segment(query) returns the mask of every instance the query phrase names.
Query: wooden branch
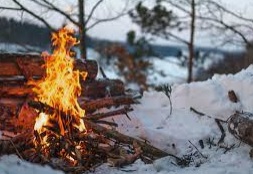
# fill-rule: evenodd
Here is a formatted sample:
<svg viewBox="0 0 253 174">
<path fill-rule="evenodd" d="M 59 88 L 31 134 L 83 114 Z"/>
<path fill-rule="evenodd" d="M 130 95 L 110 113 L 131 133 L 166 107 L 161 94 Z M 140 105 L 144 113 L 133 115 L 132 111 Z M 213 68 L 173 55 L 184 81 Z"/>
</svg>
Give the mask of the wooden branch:
<svg viewBox="0 0 253 174">
<path fill-rule="evenodd" d="M 118 115 L 125 114 L 128 112 L 134 111 L 132 110 L 134 109 L 127 107 L 126 107 L 116 110 L 108 112 L 103 113 L 91 114 L 87 114 L 86 117 L 87 119 L 92 120 L 98 120 L 106 118 L 111 117 Z"/>
<path fill-rule="evenodd" d="M 122 13 L 118 15 L 110 18 L 100 19 L 99 19 L 95 22 L 89 26 L 87 26 L 86 31 L 87 31 L 91 29 L 95 26 L 101 23 L 109 22 L 110 21 L 116 20 L 128 14 L 129 13 Z"/>
<path fill-rule="evenodd" d="M 43 18 L 37 14 L 36 14 L 29 9 L 27 8 L 23 5 L 17 0 L 12 0 L 15 4 L 19 6 L 22 10 L 23 11 L 29 14 L 33 17 L 41 22 L 47 27 L 51 30 L 54 31 L 54 28 Z"/>
<path fill-rule="evenodd" d="M 105 137 L 114 139 L 121 143 L 125 144 L 129 144 L 131 145 L 135 142 L 140 146 L 142 151 L 143 151 L 143 155 L 148 157 L 152 159 L 158 159 L 167 156 L 169 156 L 169 154 L 151 145 L 144 142 L 120 133 L 114 130 L 105 128 L 106 127 L 101 126 L 90 121 L 86 119 L 85 118 L 84 122 L 88 127 L 92 128 L 92 130 L 96 133 L 104 135 Z"/>
<path fill-rule="evenodd" d="M 22 11 L 22 9 L 21 8 L 9 7 L 0 6 L 0 9 L 5 10 L 9 10 L 18 11 Z"/>
<path fill-rule="evenodd" d="M 65 17 L 70 21 L 77 26 L 80 24 L 72 18 L 70 17 L 72 16 L 68 15 L 69 14 L 65 12 L 56 6 L 52 3 L 47 0 L 41 0 L 50 6 L 52 8 L 50 9 L 60 14 Z"/>
<path fill-rule="evenodd" d="M 28 78 L 35 76 L 39 76 L 40 77 L 45 73 L 45 69 L 41 67 L 44 63 L 44 61 L 40 55 L 32 55 L 26 54 L 28 55 L 16 54 L 0 54 L 0 77 L 24 76 Z M 88 73 L 88 79 L 95 79 L 97 75 L 98 71 L 98 67 L 97 62 L 92 60 L 87 60 L 84 64 L 81 60 L 77 59 L 76 59 L 74 68 L 79 70 L 80 71 L 87 71 Z"/>
<path fill-rule="evenodd" d="M 225 142 L 224 141 L 224 139 L 226 135 L 225 131 L 222 125 L 221 124 L 220 120 L 219 119 L 215 119 L 215 121 L 217 124 L 222 134 L 218 142 L 218 144 Z"/>
<path fill-rule="evenodd" d="M 190 111 L 191 111 L 195 113 L 200 116 L 205 116 L 205 114 L 196 110 L 195 108 L 191 107 L 190 106 Z"/>
<path fill-rule="evenodd" d="M 94 13 L 97 8 L 103 1 L 104 0 L 99 0 L 92 8 L 90 13 L 85 22 L 85 26 L 87 26 L 87 25 Z"/>
<path fill-rule="evenodd" d="M 96 18 L 92 18 L 92 13 L 94 12 L 90 13 L 90 15 L 88 17 L 89 20 L 86 20 L 86 31 L 90 30 L 92 28 L 97 25 L 97 24 L 111 21 L 116 20 L 124 16 L 129 14 L 129 11 L 131 11 L 131 9 L 127 9 L 128 5 L 129 5 L 129 1 L 126 1 L 126 2 L 123 9 L 122 8 L 121 12 L 114 16 L 101 19 Z M 87 25 L 91 18 L 95 21 L 94 23 L 89 26 L 87 26 Z M 99 2 L 94 6 L 93 7 L 93 11 L 95 11 L 95 10 L 99 4 L 101 2 Z M 101 0 L 99 1 L 103 2 Z"/>
</svg>

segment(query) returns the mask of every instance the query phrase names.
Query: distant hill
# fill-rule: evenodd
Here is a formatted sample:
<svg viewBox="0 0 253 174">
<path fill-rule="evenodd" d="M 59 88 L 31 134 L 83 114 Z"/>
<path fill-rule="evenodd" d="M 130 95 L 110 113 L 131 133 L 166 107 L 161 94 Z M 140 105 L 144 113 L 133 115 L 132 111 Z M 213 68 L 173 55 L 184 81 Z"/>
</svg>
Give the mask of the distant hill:
<svg viewBox="0 0 253 174">
<path fill-rule="evenodd" d="M 42 48 L 44 50 L 50 48 L 50 30 L 45 27 L 41 26 L 32 23 L 21 21 L 23 22 L 12 19 L 8 19 L 4 17 L 0 17 L 0 43 L 11 43 L 23 45 L 28 45 Z M 173 57 L 177 56 L 187 49 L 184 47 L 170 45 L 166 46 L 158 45 L 152 45 L 153 51 L 157 56 L 164 57 L 173 56 Z M 87 42 L 87 46 L 91 48 L 96 48 L 104 46 L 109 44 L 116 43 L 126 45 L 126 43 L 120 42 L 116 42 L 100 39 L 94 38 L 87 36 L 86 40 Z M 199 51 L 207 53 L 211 52 L 221 54 L 226 54 L 226 52 L 218 49 L 208 48 L 197 47 L 195 52 L 199 52 Z"/>
<path fill-rule="evenodd" d="M 39 26 L 28 22 L 19 22 L 13 19 L 9 19 L 2 17 L 0 17 L 0 42 L 3 43 L 11 43 L 23 45 L 32 45 L 38 47 L 45 48 L 48 46 L 50 39 L 50 30 L 44 27 Z"/>
</svg>

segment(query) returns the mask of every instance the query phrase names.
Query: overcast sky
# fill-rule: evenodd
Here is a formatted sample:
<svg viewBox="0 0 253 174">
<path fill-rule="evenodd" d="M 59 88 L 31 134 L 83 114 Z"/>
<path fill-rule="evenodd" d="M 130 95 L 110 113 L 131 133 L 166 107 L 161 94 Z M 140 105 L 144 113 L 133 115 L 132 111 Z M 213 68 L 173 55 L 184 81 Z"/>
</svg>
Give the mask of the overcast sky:
<svg viewBox="0 0 253 174">
<path fill-rule="evenodd" d="M 132 29 L 138 31 L 139 27 L 132 23 L 130 18 L 127 16 L 120 18 L 119 20 L 108 23 L 106 23 L 99 25 L 89 32 L 91 35 L 96 36 L 101 38 L 105 38 L 115 40 L 124 40 L 128 31 Z M 243 15 L 253 19 L 253 0 L 220 0 L 226 7 L 235 12 L 237 12 L 243 14 Z M 200 38 L 201 36 L 200 37 L 196 39 L 197 44 L 200 45 L 205 46 L 209 46 L 213 44 L 209 42 L 209 38 L 203 39 L 205 38 Z M 155 43 L 167 44 L 169 42 L 161 39 L 156 39 Z M 188 32 L 186 32 L 181 34 L 181 35 L 185 35 L 185 37 L 189 37 Z M 115 1 L 121 2 L 123 1 L 116 0 Z"/>
<path fill-rule="evenodd" d="M 89 31 L 88 30 L 88 34 L 95 37 L 112 40 L 117 40 L 124 41 L 126 37 L 126 33 L 130 30 L 134 30 L 139 31 L 139 28 L 131 22 L 131 19 L 127 15 L 115 21 L 109 22 L 98 25 Z M 228 8 L 233 11 L 239 12 L 253 19 L 253 0 L 217 0 L 222 2 Z M 96 11 L 96 17 L 103 17 L 112 16 L 119 12 L 123 9 L 125 4 L 126 0 L 105 0 L 106 3 L 102 6 Z M 20 20 L 22 15 L 22 20 L 27 20 L 34 21 L 27 15 L 19 12 L 7 11 L 0 11 L 0 16 L 7 16 L 14 17 Z M 56 14 L 46 14 L 46 18 L 50 21 L 50 23 L 58 27 L 60 27 L 65 21 Z M 78 1 L 74 0 L 69 0 L 65 1 L 59 0 L 55 0 L 58 6 L 62 8 L 67 11 L 71 9 L 71 5 Z M 197 39 L 197 43 L 204 46 L 209 46 L 211 43 L 202 39 Z M 0 6 L 11 6 L 10 0 L 0 0 Z M 94 4 L 95 0 L 87 0 L 87 12 Z M 157 39 L 155 43 L 167 44 L 168 42 L 161 39 Z M 31 8 L 35 9 L 38 14 L 42 12 L 31 4 L 26 4 Z M 132 8 L 134 3 L 130 3 L 128 8 Z M 181 34 L 188 38 L 187 32 Z M 145 0 L 146 4 L 153 0 Z M 26 3 L 28 0 L 21 0 L 21 2 Z M 136 2 L 135 0 L 131 0 L 129 1 Z"/>
</svg>

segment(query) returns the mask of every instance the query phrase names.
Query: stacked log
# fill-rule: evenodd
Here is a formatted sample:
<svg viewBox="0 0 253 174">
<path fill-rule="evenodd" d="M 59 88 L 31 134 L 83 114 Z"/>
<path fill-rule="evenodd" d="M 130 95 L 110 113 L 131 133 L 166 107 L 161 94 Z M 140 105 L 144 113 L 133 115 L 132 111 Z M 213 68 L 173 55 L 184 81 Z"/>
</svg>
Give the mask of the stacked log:
<svg viewBox="0 0 253 174">
<path fill-rule="evenodd" d="M 6 130 L 14 132 L 26 127 L 30 128 L 34 124 L 34 120 L 33 116 L 27 117 L 27 115 L 31 115 L 32 111 L 27 106 L 27 101 L 33 100 L 35 94 L 32 91 L 33 86 L 28 86 L 27 81 L 31 79 L 38 80 L 42 78 L 45 73 L 45 69 L 43 66 L 44 62 L 43 58 L 39 55 L 4 54 L 0 54 L 0 120 L 3 120 L 3 124 L 0 125 L 0 130 Z M 87 71 L 88 73 L 86 80 L 80 80 L 82 90 L 81 95 L 78 99 L 80 106 L 85 109 L 87 114 L 92 115 L 92 113 L 98 109 L 105 107 L 118 106 L 123 105 L 128 106 L 135 102 L 131 96 L 126 96 L 123 82 L 119 80 L 101 79 L 96 79 L 98 72 L 98 66 L 96 61 L 90 60 L 83 62 L 80 60 L 75 60 L 74 64 L 76 69 L 80 71 Z M 6 121 L 6 113 L 9 119 Z"/>
<path fill-rule="evenodd" d="M 20 78 L 24 77 L 27 79 L 35 77 L 36 78 L 40 78 L 45 72 L 45 70 L 43 66 L 44 62 L 43 58 L 39 55 L 31 55 L 25 54 L 27 55 L 17 54 L 0 54 L 0 77 L 3 78 L 13 77 L 17 76 Z M 87 78 L 92 80 L 96 78 L 98 70 L 98 66 L 96 62 L 97 61 L 89 60 L 85 61 L 87 62 L 83 62 L 80 60 L 76 60 L 74 64 L 75 65 L 75 69 L 77 69 L 81 71 L 86 71 L 88 72 L 88 76 Z"/>
<path fill-rule="evenodd" d="M 43 58 L 39 55 L 5 54 L 0 54 L 0 105 L 16 108 L 24 103 L 25 101 L 33 96 L 32 87 L 27 85 L 27 81 L 32 78 L 33 79 L 41 79 L 45 73 L 45 69 L 43 66 L 44 62 Z M 81 60 L 75 60 L 74 64 L 76 69 L 80 71 L 87 71 L 88 73 L 87 79 L 85 81 L 81 80 L 82 93 L 79 99 L 82 103 L 86 102 L 90 100 L 99 99 L 107 97 L 111 97 L 120 96 L 124 95 L 124 91 L 125 91 L 123 82 L 119 80 L 100 79 L 96 79 L 98 72 L 98 65 L 96 61 L 92 60 L 87 60 L 85 63 Z"/>
</svg>

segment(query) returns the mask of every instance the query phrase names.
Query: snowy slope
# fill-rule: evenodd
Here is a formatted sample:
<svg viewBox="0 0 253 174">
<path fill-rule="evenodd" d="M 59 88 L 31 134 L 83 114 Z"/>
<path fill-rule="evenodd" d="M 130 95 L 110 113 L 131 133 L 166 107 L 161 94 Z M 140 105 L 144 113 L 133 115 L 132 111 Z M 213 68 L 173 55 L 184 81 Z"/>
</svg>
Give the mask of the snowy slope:
<svg viewBox="0 0 253 174">
<path fill-rule="evenodd" d="M 118 118 L 118 122 L 124 123 L 120 130 L 125 133 L 139 138 L 148 140 L 152 144 L 170 153 L 180 156 L 194 154 L 190 167 L 181 168 L 172 164 L 173 159 L 170 157 L 158 160 L 153 165 L 146 165 L 139 161 L 134 164 L 123 169 L 117 169 L 109 168 L 106 164 L 97 169 L 96 173 L 126 173 L 130 171 L 137 173 L 161 173 L 200 174 L 205 173 L 210 174 L 214 173 L 227 174 L 242 174 L 253 173 L 253 163 L 248 155 L 251 148 L 247 145 L 240 142 L 227 132 L 224 145 L 229 146 L 235 144 L 235 148 L 227 152 L 223 149 L 216 146 L 209 147 L 207 144 L 208 139 L 214 139 L 215 144 L 219 140 L 221 133 L 213 118 L 219 118 L 226 121 L 236 110 L 243 111 L 253 112 L 252 108 L 253 100 L 253 66 L 250 66 L 247 70 L 243 70 L 235 75 L 228 75 L 214 76 L 211 80 L 189 84 L 175 85 L 172 91 L 173 114 L 169 116 L 169 102 L 164 94 L 156 92 L 145 93 L 141 101 L 141 105 L 134 106 L 134 111 L 130 115 L 133 119 L 134 124 L 139 126 L 135 127 L 126 119 L 122 118 Z M 227 96 L 227 92 L 233 89 L 239 98 L 240 102 L 236 104 L 229 101 Z M 200 117 L 195 113 L 190 111 L 190 106 L 206 114 L 212 118 L 206 116 Z M 202 150 L 198 142 L 203 139 L 205 147 Z M 207 159 L 200 155 L 192 144 L 196 146 Z M 227 125 L 223 125 L 225 129 Z"/>
<path fill-rule="evenodd" d="M 158 160 L 153 164 L 145 164 L 139 160 L 133 164 L 120 169 L 109 167 L 106 163 L 96 169 L 95 173 L 123 174 L 129 173 L 146 173 L 150 174 L 157 173 L 161 174 L 165 173 L 174 174 L 243 174 L 249 174 L 253 173 L 253 162 L 249 156 L 250 147 L 240 142 L 227 132 L 224 145 L 229 146 L 235 144 L 233 149 L 226 152 L 225 149 L 214 146 L 209 147 L 208 140 L 211 139 L 215 144 L 219 140 L 221 133 L 213 118 L 227 119 L 237 110 L 242 111 L 253 112 L 252 103 L 253 105 L 253 65 L 235 75 L 216 75 L 211 79 L 204 82 L 198 82 L 189 84 L 173 85 L 171 97 L 173 105 L 173 110 L 172 115 L 169 115 L 170 111 L 169 99 L 161 92 L 145 92 L 143 96 L 140 100 L 141 104 L 132 106 L 135 110 L 128 115 L 133 119 L 130 122 L 126 117 L 122 116 L 115 117 L 114 120 L 120 124 L 119 131 L 137 138 L 148 140 L 151 144 L 177 156 L 182 157 L 185 155 L 193 157 L 189 167 L 179 167 L 173 164 L 175 162 L 173 158 L 168 157 Z M 15 157 L 10 157 L 6 156 L 1 158 L 0 165 L 0 174 L 12 174 L 16 173 L 14 169 L 25 171 L 24 173 L 41 173 L 46 170 L 49 173 L 58 173 L 58 171 L 52 172 L 52 170 L 23 162 Z M 239 99 L 239 103 L 232 103 L 228 98 L 226 93 L 230 90 L 234 90 Z M 189 110 L 191 107 L 209 116 L 201 116 Z M 204 141 L 204 148 L 202 149 L 199 144 L 199 140 Z M 226 128 L 225 123 L 222 127 Z"/>
</svg>

